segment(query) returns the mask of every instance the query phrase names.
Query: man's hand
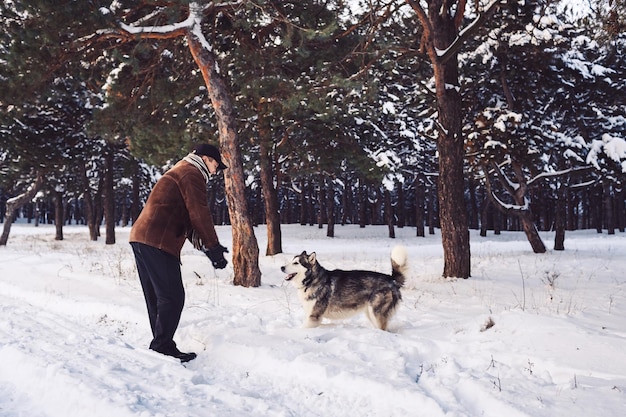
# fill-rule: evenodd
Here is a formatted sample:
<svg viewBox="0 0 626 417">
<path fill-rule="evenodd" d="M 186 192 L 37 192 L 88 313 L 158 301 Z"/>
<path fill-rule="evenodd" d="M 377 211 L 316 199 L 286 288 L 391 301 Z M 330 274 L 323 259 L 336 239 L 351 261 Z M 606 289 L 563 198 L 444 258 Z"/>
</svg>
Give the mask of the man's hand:
<svg viewBox="0 0 626 417">
<path fill-rule="evenodd" d="M 211 260 L 212 264 L 215 269 L 221 269 L 225 268 L 228 262 L 224 257 L 224 253 L 228 252 L 227 248 L 218 243 L 218 245 L 212 248 L 206 249 L 205 253 L 210 260 Z"/>
</svg>

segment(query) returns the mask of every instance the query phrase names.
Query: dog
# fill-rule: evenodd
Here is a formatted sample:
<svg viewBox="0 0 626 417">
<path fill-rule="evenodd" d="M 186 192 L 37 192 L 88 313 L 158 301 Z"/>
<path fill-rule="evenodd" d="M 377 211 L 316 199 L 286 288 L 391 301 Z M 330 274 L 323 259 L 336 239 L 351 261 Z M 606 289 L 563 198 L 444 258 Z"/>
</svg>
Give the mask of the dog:
<svg viewBox="0 0 626 417">
<path fill-rule="evenodd" d="M 304 251 L 299 255 L 294 257 L 292 261 L 281 267 L 281 271 L 287 274 L 284 280 L 293 282 L 298 290 L 298 296 L 303 305 L 305 312 L 304 328 L 318 327 L 324 317 L 333 320 L 349 317 L 363 311 L 374 326 L 382 330 L 387 330 L 387 326 L 402 298 L 400 290 L 404 283 L 407 270 L 407 252 L 404 246 L 395 246 L 391 253 L 391 261 L 392 271 L 391 275 L 378 272 L 359 270 L 328 270 L 321 266 L 317 260 L 315 252 L 308 254 Z"/>
</svg>

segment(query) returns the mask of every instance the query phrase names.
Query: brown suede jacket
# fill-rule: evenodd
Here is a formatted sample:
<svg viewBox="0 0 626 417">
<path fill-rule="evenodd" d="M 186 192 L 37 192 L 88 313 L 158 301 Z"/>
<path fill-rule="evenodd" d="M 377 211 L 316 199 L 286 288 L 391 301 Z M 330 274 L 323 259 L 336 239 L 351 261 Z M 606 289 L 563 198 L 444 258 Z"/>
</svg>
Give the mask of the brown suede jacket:
<svg viewBox="0 0 626 417">
<path fill-rule="evenodd" d="M 131 229 L 129 241 L 141 243 L 158 248 L 179 258 L 181 250 L 187 237 L 194 229 L 206 248 L 215 247 L 219 242 L 216 234 L 212 217 L 208 204 L 208 196 L 205 180 L 198 168 L 185 161 L 181 160 L 159 179 L 151 192 L 143 209 Z"/>
</svg>

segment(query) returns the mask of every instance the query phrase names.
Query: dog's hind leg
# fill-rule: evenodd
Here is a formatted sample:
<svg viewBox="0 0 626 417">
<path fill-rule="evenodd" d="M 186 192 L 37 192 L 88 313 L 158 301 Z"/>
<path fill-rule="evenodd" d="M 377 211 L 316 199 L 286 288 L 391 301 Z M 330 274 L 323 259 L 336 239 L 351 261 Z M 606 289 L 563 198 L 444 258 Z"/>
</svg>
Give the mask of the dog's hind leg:
<svg viewBox="0 0 626 417">
<path fill-rule="evenodd" d="M 399 300 L 393 292 L 379 292 L 373 296 L 367 310 L 367 315 L 374 326 L 382 330 L 387 330 L 388 323 L 395 312 L 395 309 Z"/>
<path fill-rule="evenodd" d="M 366 315 L 369 320 L 374 326 L 375 327 L 382 330 L 386 330 L 387 324 L 385 319 L 381 320 L 382 318 L 375 312 L 374 307 L 370 304 L 366 310 Z"/>
</svg>

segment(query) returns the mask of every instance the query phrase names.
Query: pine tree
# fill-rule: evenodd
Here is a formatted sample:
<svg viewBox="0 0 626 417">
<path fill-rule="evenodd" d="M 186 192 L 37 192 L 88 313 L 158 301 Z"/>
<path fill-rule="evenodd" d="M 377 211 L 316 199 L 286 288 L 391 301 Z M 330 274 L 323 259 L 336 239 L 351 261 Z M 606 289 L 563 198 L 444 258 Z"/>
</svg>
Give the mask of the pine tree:
<svg viewBox="0 0 626 417">
<path fill-rule="evenodd" d="M 437 121 L 439 164 L 438 197 L 441 223 L 442 241 L 444 252 L 444 277 L 468 278 L 470 274 L 470 263 L 469 222 L 464 200 L 464 143 L 462 131 L 462 110 L 459 79 L 458 54 L 461 47 L 497 8 L 500 3 L 496 0 L 483 7 L 476 2 L 474 12 L 477 18 L 461 31 L 466 11 L 466 1 L 427 0 L 425 9 L 420 1 L 406 0 L 407 4 L 413 9 L 423 29 L 420 44 L 421 51 L 428 56 L 433 69 L 435 93 L 438 113 Z"/>
<path fill-rule="evenodd" d="M 0 138 L 12 152 L 13 157 L 8 162 L 10 169 L 22 175 L 31 175 L 34 181 L 40 174 L 45 177 L 48 189 L 55 194 L 58 207 L 67 196 L 82 194 L 85 190 L 77 168 L 90 159 L 101 157 L 98 139 L 90 137 L 85 129 L 99 100 L 98 91 L 88 84 L 90 66 L 85 61 L 81 61 L 71 47 L 73 37 L 81 28 L 82 22 L 71 4 L 55 4 L 45 1 L 25 0 L 17 2 L 2 3 L 0 11 L 8 22 L 1 34 L 7 41 L 0 67 L 0 74 L 10 82 L 2 83 L 1 120 L 4 127 Z M 63 212 L 57 208 L 57 238 L 62 238 Z"/>
<path fill-rule="evenodd" d="M 591 39 L 584 35 L 585 29 L 560 20 L 554 8 L 536 8 L 529 5 L 520 8 L 511 6 L 503 13 L 503 22 L 491 29 L 493 34 L 478 50 L 482 53 L 467 57 L 463 64 L 470 68 L 476 67 L 476 61 L 491 63 L 490 70 L 468 78 L 467 88 L 474 104 L 466 126 L 473 126 L 468 143 L 472 166 L 481 170 L 494 206 L 519 216 L 534 252 L 545 252 L 545 246 L 538 235 L 531 208 L 541 206 L 531 200 L 532 190 L 538 191 L 543 181 L 551 181 L 559 194 L 541 197 L 557 200 L 557 216 L 562 223 L 565 209 L 563 199 L 567 198 L 567 188 L 573 188 L 585 181 L 584 175 L 588 175 L 586 159 L 590 141 L 598 127 L 598 109 L 612 113 L 607 106 L 612 100 L 606 92 L 616 87 L 606 76 L 615 70 L 599 65 L 598 59 L 590 56 L 597 49 L 588 47 Z M 496 192 L 491 181 L 496 177 L 508 197 Z M 556 247 L 561 249 L 564 230 L 560 230 Z"/>
</svg>

